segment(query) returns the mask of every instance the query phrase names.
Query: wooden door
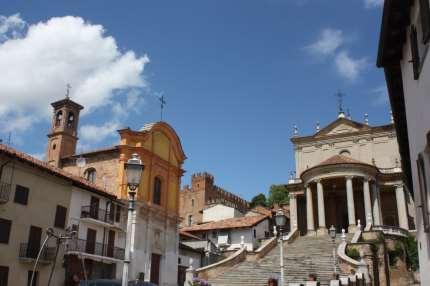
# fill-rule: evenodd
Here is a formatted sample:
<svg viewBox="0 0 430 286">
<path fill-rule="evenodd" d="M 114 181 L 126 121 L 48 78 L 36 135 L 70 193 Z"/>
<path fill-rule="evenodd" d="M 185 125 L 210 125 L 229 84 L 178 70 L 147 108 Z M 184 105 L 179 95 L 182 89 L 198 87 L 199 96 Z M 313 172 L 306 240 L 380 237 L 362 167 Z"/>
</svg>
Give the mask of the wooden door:
<svg viewBox="0 0 430 286">
<path fill-rule="evenodd" d="M 98 219 L 99 204 L 100 202 L 99 198 L 91 196 L 90 207 L 90 217 L 96 219 Z"/>
<path fill-rule="evenodd" d="M 153 284 L 159 285 L 159 280 L 160 266 L 161 256 L 153 253 L 151 257 L 151 265 L 150 278 L 150 282 L 155 283 Z"/>
<path fill-rule="evenodd" d="M 40 249 L 42 231 L 43 230 L 39 227 L 31 226 L 28 241 L 27 253 L 27 257 L 32 258 L 36 258 Z"/>
<path fill-rule="evenodd" d="M 94 254 L 95 248 L 96 238 L 96 234 L 97 234 L 96 230 L 95 230 L 88 228 L 87 231 L 86 249 L 86 253 L 93 254 Z"/>
<path fill-rule="evenodd" d="M 108 238 L 107 251 L 107 256 L 109 257 L 113 257 L 114 255 L 115 236 L 115 231 L 111 230 L 109 230 Z"/>
</svg>

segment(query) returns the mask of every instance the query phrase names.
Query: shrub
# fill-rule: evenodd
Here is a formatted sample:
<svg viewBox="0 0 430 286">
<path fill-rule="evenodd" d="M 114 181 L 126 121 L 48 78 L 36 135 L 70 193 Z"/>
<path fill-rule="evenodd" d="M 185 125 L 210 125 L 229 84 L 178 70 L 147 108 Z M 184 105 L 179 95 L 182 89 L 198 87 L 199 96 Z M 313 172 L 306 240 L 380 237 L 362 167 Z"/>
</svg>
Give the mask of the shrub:
<svg viewBox="0 0 430 286">
<path fill-rule="evenodd" d="M 404 241 L 405 246 L 406 250 L 406 260 L 407 264 L 412 271 L 416 271 L 419 269 L 418 250 L 418 245 L 416 239 L 411 235 L 409 235 Z"/>
<path fill-rule="evenodd" d="M 389 262 L 390 266 L 395 266 L 396 263 L 398 259 L 402 257 L 404 253 L 403 250 L 402 246 L 400 242 L 396 242 L 393 250 L 389 250 L 388 252 L 389 258 Z"/>
<path fill-rule="evenodd" d="M 348 256 L 353 259 L 358 260 L 360 258 L 360 254 L 357 248 L 351 247 L 352 248 L 348 248 L 346 252 L 347 256 Z"/>
<path fill-rule="evenodd" d="M 211 286 L 211 284 L 209 284 L 206 280 L 202 279 L 195 277 L 197 278 L 193 278 L 192 282 L 189 282 L 189 286 Z"/>
</svg>

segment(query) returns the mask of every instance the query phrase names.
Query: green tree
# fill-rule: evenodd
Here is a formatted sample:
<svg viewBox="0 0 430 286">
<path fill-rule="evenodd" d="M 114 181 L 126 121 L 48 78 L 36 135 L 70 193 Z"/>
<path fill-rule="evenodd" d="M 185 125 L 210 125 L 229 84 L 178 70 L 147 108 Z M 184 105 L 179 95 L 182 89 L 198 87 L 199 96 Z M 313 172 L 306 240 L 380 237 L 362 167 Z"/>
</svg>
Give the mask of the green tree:
<svg viewBox="0 0 430 286">
<path fill-rule="evenodd" d="M 250 203 L 250 207 L 253 208 L 257 206 L 262 206 L 266 207 L 267 205 L 267 200 L 265 195 L 261 193 L 253 197 Z"/>
<path fill-rule="evenodd" d="M 284 186 L 286 185 L 271 185 L 270 187 L 268 199 L 268 203 L 271 207 L 274 203 L 283 204 L 288 203 L 289 201 L 289 194 L 287 188 Z"/>
</svg>

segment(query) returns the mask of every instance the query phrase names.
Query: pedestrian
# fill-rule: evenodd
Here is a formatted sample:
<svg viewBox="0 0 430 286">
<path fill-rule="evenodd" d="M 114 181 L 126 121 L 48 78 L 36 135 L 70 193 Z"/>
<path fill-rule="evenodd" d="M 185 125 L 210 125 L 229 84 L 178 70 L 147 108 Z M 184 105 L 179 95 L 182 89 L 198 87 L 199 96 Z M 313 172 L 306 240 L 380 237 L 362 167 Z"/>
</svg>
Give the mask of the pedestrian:
<svg viewBox="0 0 430 286">
<path fill-rule="evenodd" d="M 269 278 L 271 279 L 268 279 L 268 284 L 266 285 L 271 286 L 278 286 L 278 282 L 277 279 L 273 278 Z"/>
</svg>

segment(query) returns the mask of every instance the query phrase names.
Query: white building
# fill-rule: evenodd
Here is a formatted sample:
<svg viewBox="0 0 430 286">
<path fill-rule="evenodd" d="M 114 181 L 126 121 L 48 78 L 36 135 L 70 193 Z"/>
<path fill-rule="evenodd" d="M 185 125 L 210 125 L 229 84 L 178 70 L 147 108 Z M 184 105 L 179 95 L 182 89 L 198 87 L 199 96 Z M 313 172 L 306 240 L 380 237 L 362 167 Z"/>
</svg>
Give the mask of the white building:
<svg viewBox="0 0 430 286">
<path fill-rule="evenodd" d="M 242 217 L 243 215 L 239 210 L 233 207 L 222 204 L 215 204 L 207 207 L 203 209 L 203 223 L 222 220 L 231 218 Z"/>
<path fill-rule="evenodd" d="M 377 65 L 384 68 L 385 75 L 397 133 L 404 172 L 406 176 L 406 182 L 413 194 L 416 207 L 416 223 L 420 265 L 421 285 L 430 285 L 430 256 L 429 190 L 430 186 L 430 97 L 430 63 L 430 59 L 427 55 L 430 41 L 430 7 L 429 0 L 412 1 L 386 0 L 383 13 L 379 46 Z"/>
<path fill-rule="evenodd" d="M 201 238 L 201 239 L 208 240 L 215 244 L 220 249 L 224 251 L 231 251 L 241 248 L 242 242 L 248 251 L 253 251 L 259 246 L 259 242 L 268 236 L 269 232 L 269 218 L 265 215 L 257 215 L 255 216 L 246 216 L 237 218 L 233 218 L 187 227 L 180 229 L 183 231 L 188 232 Z"/>
<path fill-rule="evenodd" d="M 68 225 L 78 232 L 75 239 L 71 240 L 66 247 L 66 281 L 70 283 L 74 274 L 81 279 L 97 279 L 101 278 L 110 279 L 121 279 L 123 264 L 125 244 L 125 237 L 127 208 L 113 195 L 104 192 L 90 191 L 78 188 L 73 188 L 70 205 Z"/>
</svg>

